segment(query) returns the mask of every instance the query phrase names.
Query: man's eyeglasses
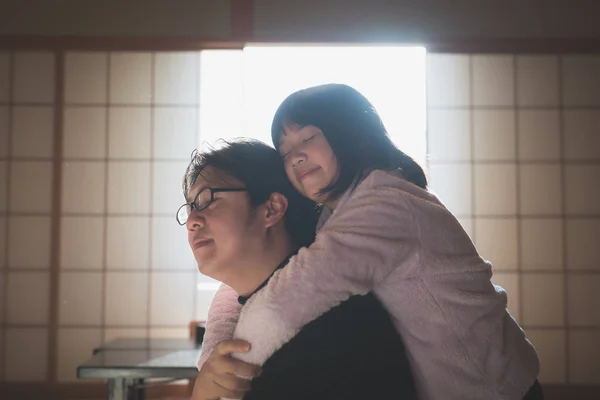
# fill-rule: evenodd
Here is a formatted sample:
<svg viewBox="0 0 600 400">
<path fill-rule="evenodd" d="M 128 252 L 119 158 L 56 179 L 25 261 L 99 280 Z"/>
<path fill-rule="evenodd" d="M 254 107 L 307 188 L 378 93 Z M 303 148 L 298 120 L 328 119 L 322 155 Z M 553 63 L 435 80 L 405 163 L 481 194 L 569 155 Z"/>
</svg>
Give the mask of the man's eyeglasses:
<svg viewBox="0 0 600 400">
<path fill-rule="evenodd" d="M 240 192 L 249 190 L 244 188 L 211 188 L 207 187 L 200 190 L 192 202 L 181 206 L 178 210 L 176 216 L 177 222 L 181 225 L 185 225 L 189 216 L 194 208 L 198 212 L 205 209 L 215 200 L 214 195 L 215 193 L 224 192 Z"/>
</svg>

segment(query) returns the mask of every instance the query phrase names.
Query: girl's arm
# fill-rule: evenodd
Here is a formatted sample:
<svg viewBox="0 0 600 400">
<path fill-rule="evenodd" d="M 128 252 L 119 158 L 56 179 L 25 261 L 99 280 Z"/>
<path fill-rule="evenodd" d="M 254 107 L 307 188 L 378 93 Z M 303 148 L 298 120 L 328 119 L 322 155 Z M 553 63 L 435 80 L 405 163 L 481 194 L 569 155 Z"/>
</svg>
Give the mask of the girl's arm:
<svg viewBox="0 0 600 400">
<path fill-rule="evenodd" d="M 203 340 L 200 357 L 197 364 L 198 370 L 200 370 L 214 349 L 217 344 L 224 340 L 232 339 L 237 325 L 241 309 L 241 306 L 238 301 L 238 295 L 233 289 L 223 283 L 217 291 L 210 305 L 206 325 L 206 329 Z"/>
<path fill-rule="evenodd" d="M 236 355 L 240 360 L 260 365 L 293 336 L 305 325 L 352 295 L 368 293 L 392 271 L 410 278 L 419 266 L 419 231 L 408 194 L 401 189 L 407 184 L 400 178 L 385 172 L 375 171 L 358 186 L 344 204 L 340 204 L 331 218 L 318 233 L 315 241 L 309 248 L 301 249 L 288 265 L 273 276 L 266 287 L 249 299 L 239 320 L 234 337 L 252 342 L 251 352 Z"/>
</svg>

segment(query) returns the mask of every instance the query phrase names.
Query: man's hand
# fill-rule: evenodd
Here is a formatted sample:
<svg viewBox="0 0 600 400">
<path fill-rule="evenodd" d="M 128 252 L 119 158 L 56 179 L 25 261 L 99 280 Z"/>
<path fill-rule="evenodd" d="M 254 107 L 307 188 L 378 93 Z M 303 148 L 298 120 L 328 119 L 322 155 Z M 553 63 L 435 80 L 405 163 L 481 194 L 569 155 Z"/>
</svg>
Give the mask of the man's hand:
<svg viewBox="0 0 600 400">
<path fill-rule="evenodd" d="M 217 345 L 208 359 L 201 369 L 195 381 L 192 400 L 217 400 L 222 397 L 232 399 L 241 399 L 250 388 L 250 381 L 239 376 L 252 378 L 258 376 L 261 372 L 261 368 L 257 366 L 235 359 L 231 357 L 231 353 L 247 353 L 250 349 L 250 343 L 240 340 L 226 340 L 221 342 Z"/>
</svg>

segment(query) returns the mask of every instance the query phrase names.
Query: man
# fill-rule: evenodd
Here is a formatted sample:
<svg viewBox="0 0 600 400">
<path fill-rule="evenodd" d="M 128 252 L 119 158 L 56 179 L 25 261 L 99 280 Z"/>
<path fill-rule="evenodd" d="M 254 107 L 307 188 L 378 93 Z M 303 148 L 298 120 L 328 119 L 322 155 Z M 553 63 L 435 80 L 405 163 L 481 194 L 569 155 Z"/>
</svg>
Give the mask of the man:
<svg viewBox="0 0 600 400">
<path fill-rule="evenodd" d="M 201 272 L 222 282 L 237 292 L 243 316 L 251 319 L 254 311 L 243 306 L 258 290 L 268 290 L 268 283 L 300 247 L 308 246 L 314 239 L 318 213 L 316 205 L 296 192 L 286 177 L 279 154 L 273 149 L 257 141 L 244 141 L 229 144 L 220 150 L 194 155 L 184 177 L 184 192 L 187 203 L 178 210 L 178 222 L 187 226 L 189 242 Z M 247 351 L 250 344 L 234 340 L 222 342 L 201 369 L 194 390 L 194 399 L 242 398 L 249 399 L 362 399 L 402 394 L 402 398 L 415 398 L 412 378 L 401 340 L 383 308 L 372 295 L 355 296 L 308 324 L 293 338 L 278 349 L 260 368 L 232 358 L 231 354 Z M 209 315 L 207 335 L 214 329 Z M 240 377 L 254 378 L 251 382 Z"/>
</svg>

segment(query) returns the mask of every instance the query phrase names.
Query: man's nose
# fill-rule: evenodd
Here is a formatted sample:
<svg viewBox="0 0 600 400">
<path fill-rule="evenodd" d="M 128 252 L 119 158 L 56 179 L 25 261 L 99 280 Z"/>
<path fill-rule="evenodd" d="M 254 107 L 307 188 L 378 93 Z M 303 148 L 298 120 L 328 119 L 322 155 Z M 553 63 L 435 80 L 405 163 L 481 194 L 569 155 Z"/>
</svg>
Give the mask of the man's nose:
<svg viewBox="0 0 600 400">
<path fill-rule="evenodd" d="M 204 214 L 203 216 L 201 212 L 198 212 L 194 207 L 191 212 L 188 216 L 186 223 L 188 230 L 193 230 L 198 229 L 203 227 L 205 223 L 205 219 Z"/>
</svg>

